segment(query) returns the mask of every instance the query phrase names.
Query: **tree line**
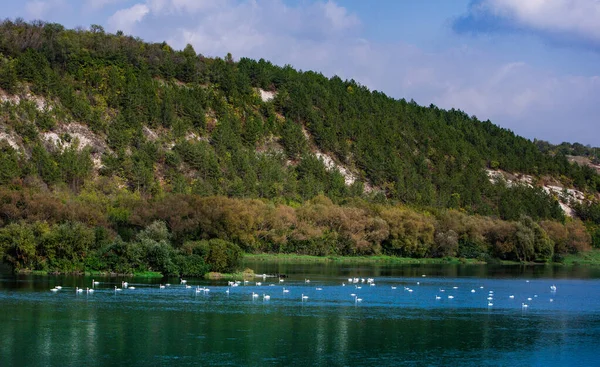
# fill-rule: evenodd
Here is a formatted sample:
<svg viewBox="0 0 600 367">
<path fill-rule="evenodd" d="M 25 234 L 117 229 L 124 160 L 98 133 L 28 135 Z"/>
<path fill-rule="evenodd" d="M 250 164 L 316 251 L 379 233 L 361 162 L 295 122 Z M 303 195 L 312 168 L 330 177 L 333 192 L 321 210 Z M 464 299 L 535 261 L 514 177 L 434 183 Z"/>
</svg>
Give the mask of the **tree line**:
<svg viewBox="0 0 600 367">
<path fill-rule="evenodd" d="M 473 258 L 485 261 L 504 260 L 546 262 L 560 260 L 563 255 L 589 250 L 592 239 L 579 219 L 563 222 L 548 220 L 535 221 L 527 216 L 511 221 L 467 214 L 460 210 L 446 209 L 423 211 L 404 206 L 391 206 L 355 199 L 343 205 L 334 204 L 328 197 L 320 195 L 299 205 L 291 206 L 266 200 L 245 199 L 185 194 L 168 195 L 150 200 L 103 182 L 104 194 L 99 188 L 85 186 L 78 195 L 63 192 L 52 194 L 29 189 L 16 190 L 0 189 L 0 251 L 4 260 L 16 269 L 30 269 L 50 271 L 76 271 L 95 270 L 121 273 L 150 270 L 170 274 L 200 275 L 210 271 L 227 271 L 235 268 L 242 253 L 291 253 L 317 255 L 387 255 L 409 257 L 452 257 Z"/>
</svg>

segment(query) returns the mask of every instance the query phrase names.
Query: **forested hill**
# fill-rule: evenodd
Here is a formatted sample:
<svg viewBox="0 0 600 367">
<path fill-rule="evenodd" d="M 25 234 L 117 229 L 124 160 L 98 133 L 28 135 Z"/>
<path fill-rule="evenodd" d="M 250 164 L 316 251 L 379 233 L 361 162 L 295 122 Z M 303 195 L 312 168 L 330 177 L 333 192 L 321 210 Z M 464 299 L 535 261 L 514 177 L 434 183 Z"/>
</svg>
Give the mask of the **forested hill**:
<svg viewBox="0 0 600 367">
<path fill-rule="evenodd" d="M 401 207 L 412 212 L 445 214 L 449 208 L 466 214 L 488 216 L 492 220 L 519 221 L 526 217 L 536 221 L 551 220 L 564 224 L 565 216 L 559 204 L 560 193 L 544 191 L 541 185 L 549 183 L 564 190 L 575 189 L 586 197 L 575 208 L 587 214 L 600 189 L 600 177 L 590 166 L 571 164 L 563 152 L 542 152 L 536 144 L 488 121 L 482 121 L 459 110 L 447 110 L 394 99 L 354 82 L 279 66 L 260 60 L 204 57 L 190 46 L 178 52 L 165 43 L 148 43 L 120 32 L 111 35 L 95 24 L 88 30 L 68 30 L 58 24 L 6 20 L 0 24 L 0 118 L 0 179 L 7 204 L 12 196 L 44 192 L 58 201 L 81 200 L 82 194 L 103 196 L 97 218 L 87 224 L 99 226 L 127 240 L 155 218 L 165 221 L 172 232 L 177 224 L 163 212 L 139 214 L 130 200 L 147 203 L 149 207 L 182 194 L 190 200 L 228 197 L 250 206 L 251 199 L 296 209 L 324 199 L 337 208 L 361 208 L 377 219 L 381 213 L 368 206 Z M 177 239 L 227 237 L 248 250 L 244 237 L 207 231 Z M 386 245 L 386 236 L 363 239 L 373 254 Z M 3 224 L 34 220 L 26 214 L 2 214 Z M 251 243 L 260 243 L 272 251 L 273 240 L 251 231 Z M 490 175 L 526 175 L 527 180 L 490 180 Z M 46 213 L 41 219 L 61 224 L 60 214 Z M 433 237 L 417 239 L 415 243 L 434 242 Z M 330 233 L 340 234 L 341 230 L 325 225 Z M 119 195 L 133 195 L 134 199 L 114 199 Z M 433 256 L 435 252 L 426 249 L 421 255 Z"/>
</svg>

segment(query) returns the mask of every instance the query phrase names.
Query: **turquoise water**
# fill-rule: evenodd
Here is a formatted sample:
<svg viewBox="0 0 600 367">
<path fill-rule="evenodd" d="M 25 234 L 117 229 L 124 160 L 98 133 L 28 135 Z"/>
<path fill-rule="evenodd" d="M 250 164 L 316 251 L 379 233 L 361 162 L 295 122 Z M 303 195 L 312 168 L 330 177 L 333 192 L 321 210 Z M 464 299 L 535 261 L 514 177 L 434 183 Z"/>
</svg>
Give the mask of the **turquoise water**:
<svg viewBox="0 0 600 367">
<path fill-rule="evenodd" d="M 599 364 L 596 349 L 600 336 L 600 276 L 594 268 L 581 268 L 448 266 L 304 265 L 275 265 L 249 264 L 261 272 L 280 272 L 289 275 L 281 284 L 276 278 L 256 279 L 261 285 L 250 282 L 233 288 L 222 282 L 188 279 L 188 289 L 176 279 L 152 280 L 126 278 L 135 289 L 114 290 L 115 286 L 121 287 L 121 278 L 100 278 L 92 293 L 76 293 L 75 287 L 92 288 L 91 277 L 48 277 L 0 275 L 0 366 L 85 366 L 123 365 L 132 366 L 245 365 L 414 366 L 595 366 Z M 348 277 L 366 278 L 364 283 L 348 284 Z M 372 276 L 376 285 L 370 286 L 366 280 Z M 57 285 L 64 286 L 58 292 L 49 291 Z M 162 290 L 159 282 L 172 282 Z M 197 286 L 211 290 L 196 292 Z"/>
</svg>

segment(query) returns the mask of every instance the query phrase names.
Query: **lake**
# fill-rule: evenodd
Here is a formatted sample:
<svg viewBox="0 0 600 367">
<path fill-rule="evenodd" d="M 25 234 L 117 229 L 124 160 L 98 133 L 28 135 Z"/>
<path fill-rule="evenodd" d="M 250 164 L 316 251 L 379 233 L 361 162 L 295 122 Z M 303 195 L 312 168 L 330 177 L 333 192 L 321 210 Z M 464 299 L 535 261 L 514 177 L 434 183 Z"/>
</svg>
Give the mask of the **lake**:
<svg viewBox="0 0 600 367">
<path fill-rule="evenodd" d="M 282 273 L 288 275 L 282 283 L 276 278 L 259 278 L 238 286 L 228 286 L 227 281 L 187 280 L 188 288 L 177 279 L 96 278 L 93 287 L 91 277 L 13 275 L 7 272 L 0 275 L 0 366 L 95 366 L 116 365 L 139 366 L 248 366 L 326 365 L 331 366 L 545 366 L 598 365 L 597 344 L 600 338 L 600 269 L 591 267 L 444 265 L 421 265 L 277 264 L 256 262 L 246 264 L 258 273 Z M 124 280 L 136 289 L 118 290 Z M 51 291 L 57 284 L 63 289 Z"/>
</svg>

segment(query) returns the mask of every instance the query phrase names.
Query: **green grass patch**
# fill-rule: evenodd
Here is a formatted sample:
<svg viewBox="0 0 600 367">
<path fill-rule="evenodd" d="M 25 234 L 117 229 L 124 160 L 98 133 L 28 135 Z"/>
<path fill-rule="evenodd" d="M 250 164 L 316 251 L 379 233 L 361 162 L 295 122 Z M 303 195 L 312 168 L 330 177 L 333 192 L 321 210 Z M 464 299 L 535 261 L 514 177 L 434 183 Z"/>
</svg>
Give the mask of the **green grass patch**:
<svg viewBox="0 0 600 367">
<path fill-rule="evenodd" d="M 600 266 L 600 249 L 594 249 L 589 251 L 576 254 L 565 255 L 561 263 L 568 266 L 575 265 L 589 265 Z"/>
<path fill-rule="evenodd" d="M 255 274 L 253 270 L 248 268 L 241 272 L 231 273 L 225 273 L 211 272 L 204 275 L 206 279 L 216 280 L 220 279 L 227 280 L 232 280 L 251 279 L 255 277 Z"/>
<path fill-rule="evenodd" d="M 103 271 L 92 270 L 88 270 L 83 274 L 86 276 L 105 276 L 110 275 L 110 273 Z"/>
<path fill-rule="evenodd" d="M 38 275 L 47 275 L 49 274 L 48 271 L 42 270 L 34 270 L 30 271 L 26 271 L 27 274 Z"/>
<path fill-rule="evenodd" d="M 163 276 L 163 274 L 159 272 L 149 271 L 145 271 L 143 272 L 136 272 L 132 275 L 135 277 L 156 278 L 162 278 Z"/>
<path fill-rule="evenodd" d="M 378 263 L 401 264 L 485 264 L 485 261 L 474 259 L 468 259 L 451 257 L 437 258 L 408 258 L 382 255 L 370 256 L 318 256 L 291 254 L 244 254 L 244 260 L 257 262 L 292 263 L 324 263 L 331 262 L 356 264 L 365 263 Z"/>
</svg>

